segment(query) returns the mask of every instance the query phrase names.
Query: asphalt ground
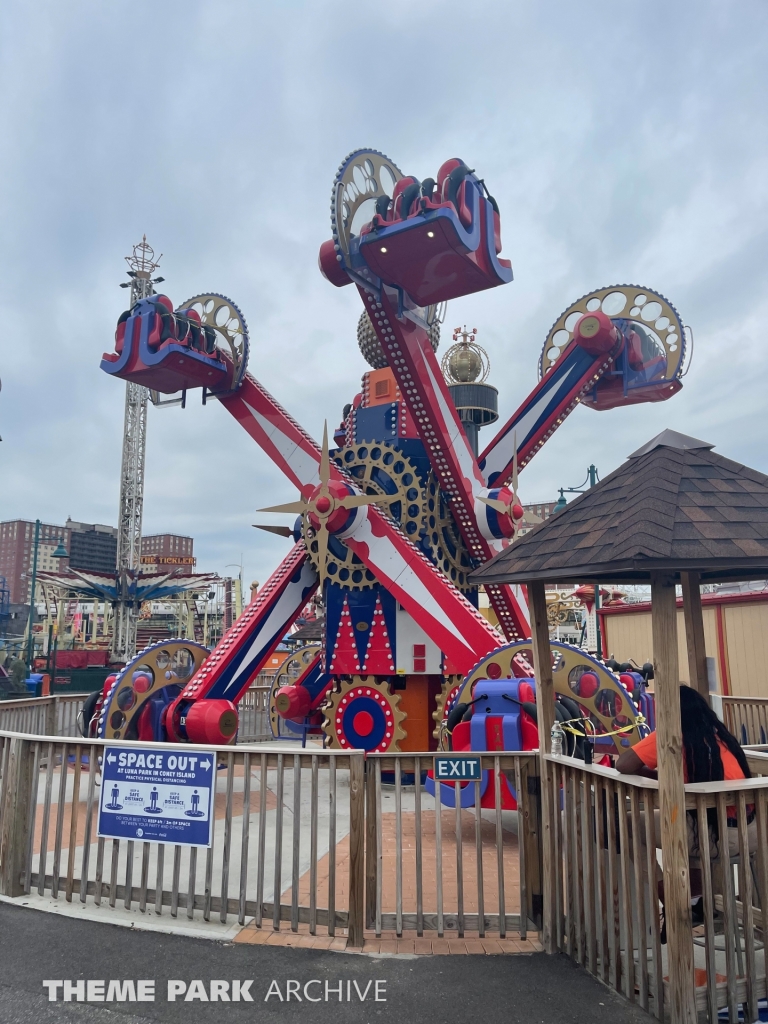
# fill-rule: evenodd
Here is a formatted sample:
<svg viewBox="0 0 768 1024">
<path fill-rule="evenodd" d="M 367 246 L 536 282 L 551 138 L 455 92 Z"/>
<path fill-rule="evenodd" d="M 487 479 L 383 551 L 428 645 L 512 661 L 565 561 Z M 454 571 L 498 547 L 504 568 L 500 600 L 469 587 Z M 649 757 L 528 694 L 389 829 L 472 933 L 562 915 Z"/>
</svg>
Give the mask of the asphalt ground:
<svg viewBox="0 0 768 1024">
<path fill-rule="evenodd" d="M 0 903 L 0 1024 L 141 1024 L 167 1022 L 232 1024 L 306 1021 L 343 1024 L 587 1024 L 650 1024 L 651 1018 L 610 991 L 562 955 L 385 957 L 260 945 L 234 944 L 141 931 L 105 924 L 82 921 Z M 58 1001 L 50 1002 L 43 981 L 66 981 L 76 986 L 77 980 L 103 982 L 118 981 L 153 979 L 156 999 L 152 1002 L 64 1002 L 62 986 L 57 989 Z M 232 981 L 239 981 L 254 1001 L 210 1001 L 212 981 L 230 983 L 217 989 L 232 996 Z M 186 992 L 173 1001 L 167 999 L 169 980 L 183 983 Z M 303 999 L 286 1001 L 288 984 Z M 186 994 L 207 994 L 209 1001 L 184 999 Z M 377 980 L 379 1001 L 374 1001 Z"/>
</svg>

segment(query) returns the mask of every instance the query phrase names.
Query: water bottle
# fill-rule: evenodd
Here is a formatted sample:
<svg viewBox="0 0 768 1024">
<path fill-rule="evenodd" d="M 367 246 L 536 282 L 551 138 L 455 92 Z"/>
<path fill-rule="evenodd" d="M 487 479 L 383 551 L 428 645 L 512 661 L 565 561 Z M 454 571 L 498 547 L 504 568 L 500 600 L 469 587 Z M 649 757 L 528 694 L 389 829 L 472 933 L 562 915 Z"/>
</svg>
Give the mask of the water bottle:
<svg viewBox="0 0 768 1024">
<path fill-rule="evenodd" d="M 551 753 L 555 756 L 562 756 L 565 748 L 565 734 L 559 722 L 556 719 L 551 728 Z"/>
</svg>

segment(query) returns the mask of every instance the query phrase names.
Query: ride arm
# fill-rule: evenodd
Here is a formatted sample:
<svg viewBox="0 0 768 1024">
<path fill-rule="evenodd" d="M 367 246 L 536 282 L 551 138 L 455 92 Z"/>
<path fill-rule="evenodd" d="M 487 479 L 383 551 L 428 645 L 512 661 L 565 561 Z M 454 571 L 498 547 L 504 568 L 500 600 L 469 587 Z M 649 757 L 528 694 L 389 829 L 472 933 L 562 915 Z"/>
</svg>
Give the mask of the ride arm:
<svg viewBox="0 0 768 1024">
<path fill-rule="evenodd" d="M 441 489 L 449 496 L 455 519 L 472 558 L 479 564 L 487 561 L 497 553 L 480 531 L 475 507 L 476 495 L 486 490 L 486 484 L 470 446 L 425 330 L 409 319 L 397 317 L 397 304 L 390 290 L 383 286 L 378 294 L 358 286 L 372 325 L 400 388 L 400 392 L 415 422 Z M 511 640 L 527 638 L 530 631 L 527 616 L 510 587 L 504 585 L 485 586 L 489 599 L 507 638 Z"/>
<path fill-rule="evenodd" d="M 205 698 L 227 700 L 236 704 L 251 684 L 305 604 L 316 590 L 319 582 L 317 574 L 308 556 L 304 543 L 300 540 L 277 568 L 258 594 L 224 635 L 212 653 L 184 688 L 178 700 L 182 702 Z"/>
<path fill-rule="evenodd" d="M 354 522 L 340 537 L 448 657 L 454 671 L 466 672 L 486 653 L 499 647 L 499 635 L 457 589 L 377 507 L 369 505 L 356 508 Z M 220 396 L 221 403 L 298 488 L 306 500 L 320 483 L 321 448 L 253 377 L 247 374 L 236 393 Z M 343 483 L 355 490 L 354 481 L 331 463 L 330 478 Z"/>
<path fill-rule="evenodd" d="M 479 457 L 479 469 L 483 477 L 485 486 L 501 486 L 511 480 L 513 475 L 516 444 L 518 471 L 524 467 L 577 406 L 582 395 L 589 391 L 610 366 L 621 348 L 620 337 L 613 349 L 595 354 L 589 352 L 574 338 L 538 384 L 501 429 Z"/>
</svg>

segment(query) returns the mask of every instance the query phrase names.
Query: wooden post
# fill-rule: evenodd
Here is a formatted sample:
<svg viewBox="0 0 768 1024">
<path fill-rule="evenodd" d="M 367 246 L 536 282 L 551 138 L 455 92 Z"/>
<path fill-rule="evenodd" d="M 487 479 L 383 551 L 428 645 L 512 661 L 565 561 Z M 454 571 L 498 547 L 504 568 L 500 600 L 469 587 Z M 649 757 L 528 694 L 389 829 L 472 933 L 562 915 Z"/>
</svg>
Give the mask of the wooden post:
<svg viewBox="0 0 768 1024">
<path fill-rule="evenodd" d="M 652 627 L 657 733 L 658 770 L 665 913 L 667 930 L 669 975 L 669 1017 L 671 1024 L 697 1024 L 694 981 L 689 869 L 684 786 L 677 636 L 677 613 L 674 581 L 669 576 L 653 573 L 651 577 Z"/>
<path fill-rule="evenodd" d="M 350 947 L 362 948 L 364 940 L 364 915 L 365 871 L 364 848 L 365 822 L 364 752 L 351 753 L 349 761 L 350 782 L 349 885 L 348 922 L 348 943 Z"/>
<path fill-rule="evenodd" d="M 537 930 L 542 929 L 542 844 L 540 840 L 541 828 L 541 779 L 538 773 L 538 765 L 535 761 L 523 762 L 521 769 L 521 787 L 524 791 L 523 800 L 524 812 L 522 816 L 522 841 L 525 857 L 525 877 L 527 908 L 527 920 L 533 922 Z"/>
<path fill-rule="evenodd" d="M 546 953 L 556 953 L 560 939 L 556 932 L 555 873 L 557 866 L 555 860 L 554 780 L 555 774 L 550 763 L 546 761 L 545 754 L 551 753 L 551 729 L 555 716 L 551 653 L 544 582 L 536 581 L 528 585 L 529 612 L 531 624 L 539 739 L 541 792 L 542 890 L 543 904 L 541 940 Z"/>
<path fill-rule="evenodd" d="M 0 833 L 0 893 L 9 897 L 16 897 L 25 894 L 23 880 L 29 837 L 30 820 L 29 816 L 33 783 L 38 784 L 32 773 L 32 743 L 27 739 L 15 738 L 8 741 L 13 743 L 8 763 L 8 782 L 4 807 L 0 809 L 2 825 Z"/>
<path fill-rule="evenodd" d="M 56 735 L 57 713 L 57 708 L 58 698 L 51 695 L 45 708 L 45 735 L 52 737 Z"/>
<path fill-rule="evenodd" d="M 683 605 L 690 685 L 694 688 L 709 702 L 709 687 L 707 671 L 705 641 L 699 575 L 694 572 L 680 572 L 683 596 Z"/>
<path fill-rule="evenodd" d="M 375 924 L 376 902 L 376 890 L 378 867 L 376 835 L 376 764 L 375 760 L 368 760 L 366 766 L 366 803 L 365 870 L 366 874 L 365 891 L 366 908 L 365 913 L 365 927 L 369 929 L 373 928 Z M 417 778 L 416 785 L 420 783 Z"/>
</svg>

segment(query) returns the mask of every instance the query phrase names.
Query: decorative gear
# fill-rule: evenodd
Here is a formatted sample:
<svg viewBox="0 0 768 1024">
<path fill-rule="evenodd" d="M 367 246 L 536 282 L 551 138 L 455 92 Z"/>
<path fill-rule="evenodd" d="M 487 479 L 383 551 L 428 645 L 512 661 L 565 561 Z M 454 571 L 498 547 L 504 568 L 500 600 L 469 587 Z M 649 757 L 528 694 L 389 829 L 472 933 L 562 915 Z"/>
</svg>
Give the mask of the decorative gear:
<svg viewBox="0 0 768 1024">
<path fill-rule="evenodd" d="M 543 377 L 558 358 L 572 339 L 576 323 L 586 313 L 600 310 L 612 319 L 622 318 L 633 321 L 641 331 L 657 341 L 663 347 L 667 357 L 667 378 L 679 375 L 685 355 L 685 330 L 678 313 L 667 299 L 653 290 L 633 285 L 617 285 L 596 290 L 583 296 L 566 309 L 552 326 L 545 341 L 539 363 L 539 378 Z"/>
<path fill-rule="evenodd" d="M 242 313 L 231 299 L 216 293 L 204 293 L 187 300 L 178 307 L 179 312 L 194 309 L 200 315 L 203 325 L 213 328 L 227 345 L 234 367 L 233 379 L 230 383 L 230 389 L 235 390 L 241 383 L 247 368 L 249 348 L 249 336 L 247 324 Z"/>
<path fill-rule="evenodd" d="M 598 736 L 625 727 L 632 727 L 625 735 L 633 746 L 648 731 L 641 728 L 644 721 L 628 693 L 617 677 L 601 663 L 579 648 L 561 641 L 551 641 L 553 660 L 553 679 L 555 692 L 576 701 L 588 714 Z M 534 677 L 532 645 L 531 640 L 522 640 L 507 645 L 488 654 L 470 671 L 456 695 L 449 702 L 450 706 L 471 700 L 475 683 L 486 679 L 529 678 Z M 582 683 L 582 676 L 587 674 L 589 678 Z"/>
<path fill-rule="evenodd" d="M 274 737 L 278 738 L 281 733 L 289 732 L 301 734 L 301 729 L 278 714 L 275 705 L 275 696 L 279 688 L 294 683 L 304 673 L 323 646 L 319 643 L 313 643 L 297 649 L 283 664 L 275 675 L 270 689 L 268 709 L 271 730 Z"/>
<path fill-rule="evenodd" d="M 395 184 L 404 176 L 397 166 L 380 151 L 360 149 L 351 153 L 342 161 L 334 181 L 331 203 L 331 220 L 334 243 L 340 258 L 348 259 L 352 235 L 358 234 L 361 227 L 373 219 L 376 201 L 386 196 L 391 197 Z M 364 207 L 366 211 L 358 217 L 358 211 Z"/>
<path fill-rule="evenodd" d="M 209 649 L 193 641 L 180 639 L 167 641 L 148 646 L 127 664 L 114 681 L 102 706 L 97 728 L 97 736 L 106 739 L 135 739 L 132 728 L 147 701 L 164 688 L 171 686 L 184 687 L 210 654 Z"/>
<path fill-rule="evenodd" d="M 435 697 L 436 707 L 432 713 L 432 717 L 436 724 L 432 734 L 435 739 L 440 740 L 444 724 L 453 705 L 456 696 L 462 688 L 464 677 L 460 674 L 445 676 L 440 693 Z"/>
<path fill-rule="evenodd" d="M 473 589 L 466 577 L 477 565 L 471 558 L 459 529 L 451 513 L 434 473 L 430 472 L 426 488 L 426 496 L 427 534 L 433 558 L 437 566 L 453 583 L 460 591 L 465 592 Z"/>
<path fill-rule="evenodd" d="M 402 726 L 407 714 L 399 709 L 400 699 L 399 694 L 391 692 L 387 681 L 381 677 L 358 675 L 349 677 L 342 677 L 323 706 L 326 717 L 323 724 L 323 731 L 328 739 L 331 748 L 347 750 L 354 749 L 363 749 L 370 752 L 400 751 L 400 743 L 407 736 Z"/>
<path fill-rule="evenodd" d="M 379 503 L 380 496 L 356 493 L 351 482 L 331 477 L 327 424 L 325 423 L 319 468 L 319 484 L 307 495 L 296 501 L 258 510 L 262 512 L 287 513 L 297 513 L 302 515 L 302 531 L 308 548 L 314 556 L 313 562 L 323 585 L 329 575 L 334 575 L 338 568 L 337 561 L 328 558 L 331 539 L 346 528 L 358 508 Z M 362 570 L 350 572 L 345 569 L 346 575 L 338 577 L 345 581 L 350 576 L 358 575 L 360 583 L 364 577 Z M 337 553 L 342 549 L 341 540 L 337 538 Z M 327 570 L 332 566 L 333 572 Z"/>
<path fill-rule="evenodd" d="M 373 369 L 382 369 L 388 365 L 387 359 L 372 325 L 367 311 L 363 311 L 357 325 L 357 337 L 360 350 L 364 358 Z M 439 346 L 440 338 L 440 323 L 437 319 L 426 329 L 432 349 L 436 352 Z"/>
<path fill-rule="evenodd" d="M 384 498 L 376 503 L 400 528 L 410 539 L 417 540 L 425 520 L 425 496 L 415 467 L 397 448 L 385 441 L 368 444 L 357 444 L 339 449 L 331 456 L 337 465 L 347 473 L 354 484 L 364 494 Z M 330 535 L 325 566 L 327 577 L 349 589 L 367 589 L 376 583 L 376 577 L 342 541 Z M 317 539 L 309 517 L 303 516 L 302 531 L 310 557 L 316 569 L 320 570 Z"/>
</svg>

